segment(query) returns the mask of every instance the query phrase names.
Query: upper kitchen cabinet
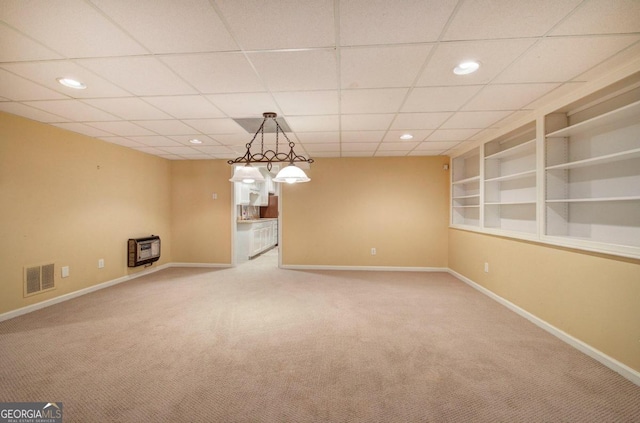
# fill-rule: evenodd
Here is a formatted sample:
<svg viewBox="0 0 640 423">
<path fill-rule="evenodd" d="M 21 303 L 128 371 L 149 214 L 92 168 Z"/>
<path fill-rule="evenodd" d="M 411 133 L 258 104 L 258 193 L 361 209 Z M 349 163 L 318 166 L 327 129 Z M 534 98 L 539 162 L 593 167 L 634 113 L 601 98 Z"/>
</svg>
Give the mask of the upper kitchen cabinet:
<svg viewBox="0 0 640 423">
<path fill-rule="evenodd" d="M 595 93 L 584 100 L 573 103 L 545 117 L 545 222 L 544 234 L 546 239 L 560 244 L 638 257 L 640 253 L 640 84 L 638 75 L 609 88 Z"/>
<path fill-rule="evenodd" d="M 480 222 L 480 160 L 479 149 L 477 148 L 453 159 L 452 164 L 452 178 L 451 197 L 452 201 L 451 216 L 451 221 L 452 225 L 460 225 L 465 226 L 478 227 Z"/>
</svg>

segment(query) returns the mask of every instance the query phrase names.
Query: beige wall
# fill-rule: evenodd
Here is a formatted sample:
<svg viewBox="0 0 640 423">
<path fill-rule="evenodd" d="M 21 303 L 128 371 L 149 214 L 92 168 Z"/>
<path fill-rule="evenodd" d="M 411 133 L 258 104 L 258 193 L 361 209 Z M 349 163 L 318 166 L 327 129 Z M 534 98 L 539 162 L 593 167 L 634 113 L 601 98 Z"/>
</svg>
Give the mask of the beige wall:
<svg viewBox="0 0 640 423">
<path fill-rule="evenodd" d="M 231 167 L 223 160 L 192 160 L 190 161 L 172 161 L 171 166 L 171 187 L 172 195 L 171 200 L 173 261 L 177 262 L 188 263 L 231 264 L 231 216 L 232 210 L 231 201 L 232 185 L 228 180 L 231 176 Z M 213 193 L 217 193 L 217 200 L 213 199 Z"/>
<path fill-rule="evenodd" d="M 317 159 L 308 172 L 312 182 L 304 184 L 283 185 L 282 205 L 283 219 L 283 265 L 434 267 L 447 267 L 448 184 L 450 171 L 442 169 L 449 157 L 430 157 Z M 369 254 L 372 247 L 377 248 L 377 256 Z"/>
<path fill-rule="evenodd" d="M 162 240 L 162 258 L 156 265 L 171 261 L 170 222 L 170 169 L 168 161 L 74 133 L 8 114 L 0 113 L 0 220 L 2 224 L 0 231 L 0 313 L 16 309 L 136 272 L 143 268 L 128 269 L 126 251 L 128 238 L 153 234 L 160 235 Z M 57 289 L 23 299 L 23 267 L 55 262 Z M 60 277 L 60 266 L 70 266 L 70 276 L 64 279 Z M 98 270 L 97 265 L 100 258 L 105 259 L 105 267 Z"/>
<path fill-rule="evenodd" d="M 495 293 L 547 322 L 636 370 L 640 372 L 640 261 L 596 254 L 459 230 L 449 229 L 449 267 Z M 484 272 L 484 262 L 489 262 L 489 273 Z"/>
</svg>

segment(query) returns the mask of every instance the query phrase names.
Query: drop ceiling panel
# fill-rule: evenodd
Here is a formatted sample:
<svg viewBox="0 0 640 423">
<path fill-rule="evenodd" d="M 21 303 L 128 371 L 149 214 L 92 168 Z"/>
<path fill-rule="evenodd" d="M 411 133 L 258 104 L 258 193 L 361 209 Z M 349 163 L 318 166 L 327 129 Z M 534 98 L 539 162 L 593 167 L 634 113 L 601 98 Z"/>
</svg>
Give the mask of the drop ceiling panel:
<svg viewBox="0 0 640 423">
<path fill-rule="evenodd" d="M 3 96 L 12 100 L 20 101 L 31 100 L 56 99 L 68 99 L 68 97 L 48 88 L 42 86 L 0 68 L 0 86 L 2 86 L 2 90 Z"/>
<path fill-rule="evenodd" d="M 551 35 L 571 35 L 594 34 L 627 33 L 640 32 L 640 2 L 636 0 L 588 0 L 579 6 L 574 13 L 556 27 L 551 33 Z"/>
<path fill-rule="evenodd" d="M 377 151 L 402 151 L 407 152 L 413 150 L 420 142 L 411 142 L 401 141 L 389 142 L 385 141 L 380 144 Z"/>
<path fill-rule="evenodd" d="M 473 86 L 426 87 L 415 88 L 408 96 L 407 100 L 402 108 L 402 112 L 429 112 L 456 111 L 461 107 L 483 87 L 475 85 Z"/>
<path fill-rule="evenodd" d="M 184 123 L 204 134 L 238 134 L 236 133 L 246 134 L 246 131 L 230 118 L 221 118 L 219 119 L 193 119 L 183 120 Z"/>
<path fill-rule="evenodd" d="M 236 93 L 234 94 L 215 94 L 206 96 L 209 100 L 221 110 L 225 114 L 229 117 L 234 118 L 261 117 L 264 112 L 274 112 L 278 114 L 282 113 L 270 94 L 266 93 Z"/>
<path fill-rule="evenodd" d="M 511 114 L 511 111 L 474 111 L 472 112 L 458 112 L 443 124 L 439 129 L 465 129 L 476 128 L 480 129 L 492 126 L 492 125 Z"/>
<path fill-rule="evenodd" d="M 131 93 L 113 84 L 89 70 L 70 60 L 57 60 L 55 61 L 43 61 L 23 63 L 15 63 L 3 64 L 2 67 L 12 72 L 20 75 L 34 82 L 70 97 L 79 98 L 120 97 L 132 96 Z M 57 82 L 57 78 L 71 78 L 86 84 L 88 88 L 79 90 L 66 87 Z"/>
<path fill-rule="evenodd" d="M 408 87 L 412 85 L 433 46 L 429 44 L 417 45 L 364 47 L 342 48 L 341 53 L 341 87 L 347 89 L 361 88 Z"/>
<path fill-rule="evenodd" d="M 197 146 L 199 147 L 195 147 L 195 149 L 201 152 L 208 154 L 212 154 L 216 155 L 221 154 L 235 154 L 235 152 L 228 147 L 224 146 Z"/>
<path fill-rule="evenodd" d="M 236 50 L 238 47 L 208 0 L 183 0 L 178 2 L 173 0 L 143 0 L 129 1 L 91 0 L 99 9 L 115 21 L 144 46 L 154 53 L 161 53 L 219 51 Z"/>
<path fill-rule="evenodd" d="M 622 36 L 608 36 L 549 38 L 542 40 L 531 49 L 494 81 L 500 83 L 537 82 L 560 82 L 568 80 L 599 63 L 640 39 L 638 35 L 626 35 Z"/>
<path fill-rule="evenodd" d="M 417 130 L 407 131 L 389 130 L 385 135 L 383 141 L 388 142 L 407 142 L 400 139 L 401 135 L 410 134 L 413 136 L 412 141 L 421 141 L 425 139 L 429 135 L 434 131 L 432 130 Z"/>
<path fill-rule="evenodd" d="M 567 14 L 580 4 L 581 0 L 548 0 L 526 1 L 500 0 L 472 0 L 463 2 L 444 35 L 444 40 L 460 40 L 483 39 L 537 37 L 544 35 Z"/>
<path fill-rule="evenodd" d="M 305 142 L 304 146 L 305 150 L 311 154 L 315 153 L 326 152 L 340 152 L 340 143 L 329 143 L 307 144 Z"/>
<path fill-rule="evenodd" d="M 399 109 L 408 92 L 407 88 L 381 88 L 375 89 L 343 90 L 341 94 L 341 112 L 346 114 L 365 113 L 396 113 Z"/>
<path fill-rule="evenodd" d="M 152 132 L 146 129 L 127 121 L 114 121 L 110 122 L 88 122 L 87 124 L 115 135 L 123 137 L 133 136 L 156 135 Z"/>
<path fill-rule="evenodd" d="M 204 96 L 200 95 L 188 95 L 186 96 L 170 96 L 144 97 L 143 100 L 150 104 L 156 108 L 177 119 L 200 118 L 214 118 L 225 117 L 225 115 Z"/>
<path fill-rule="evenodd" d="M 438 150 L 436 151 L 446 150 L 454 148 L 461 143 L 457 141 L 451 142 L 427 141 L 419 144 L 416 148 L 417 151 L 429 151 Z"/>
<path fill-rule="evenodd" d="M 332 115 L 328 116 L 292 116 L 287 118 L 290 127 L 296 132 L 313 132 L 317 131 L 321 132 L 330 131 L 338 131 L 340 124 L 338 115 Z"/>
<path fill-rule="evenodd" d="M 268 2 L 257 0 L 244 1 L 240 2 L 236 0 L 218 0 L 216 4 L 229 24 L 240 45 L 247 50 L 323 47 L 335 45 L 334 15 L 333 0 L 287 0 L 275 2 Z M 297 35 L 292 38 L 292 33 Z"/>
<path fill-rule="evenodd" d="M 38 101 L 24 102 L 26 104 L 50 113 L 62 116 L 72 121 L 106 121 L 117 120 L 117 118 L 113 115 L 93 107 L 78 100 L 49 100 L 47 101 Z"/>
<path fill-rule="evenodd" d="M 166 147 L 158 147 L 158 149 L 170 154 L 182 155 L 185 154 L 193 154 L 198 155 L 202 154 L 202 153 L 194 148 L 185 146 L 178 146 L 170 147 L 172 146 L 168 146 Z"/>
<path fill-rule="evenodd" d="M 100 137 L 102 140 L 107 142 L 125 147 L 134 148 L 138 148 L 143 147 L 143 145 L 139 143 L 133 141 L 127 138 L 121 137 Z"/>
<path fill-rule="evenodd" d="M 163 136 L 136 136 L 134 137 L 128 137 L 129 139 L 138 143 L 145 146 L 154 147 L 172 147 L 185 146 L 178 142 Z"/>
<path fill-rule="evenodd" d="M 21 116 L 30 119 L 46 123 L 59 122 L 65 122 L 70 120 L 54 114 L 52 114 L 26 105 L 21 103 L 9 102 L 0 102 L 0 110 L 9 113 Z"/>
<path fill-rule="evenodd" d="M 122 0 L 60 0 L 56 2 L 4 0 L 0 12 L 0 110 L 132 147 L 172 160 L 240 155 L 253 135 L 240 128 L 233 119 L 258 118 L 267 110 L 285 118 L 292 130 L 289 137 L 300 146 L 325 156 L 447 154 L 457 143 L 495 136 L 502 127 L 518 120 L 533 119 L 532 109 L 557 101 L 606 74 L 637 65 L 640 49 L 639 4 L 632 0 L 542 0 L 534 2 L 503 0 L 241 0 L 141 0 L 133 3 Z M 466 58 L 480 60 L 481 68 L 475 75 L 455 76 L 451 68 Z M 77 77 L 88 86 L 85 90 L 72 90 L 57 84 L 56 77 Z M 227 145 L 230 151 L 213 154 L 189 143 L 193 137 L 203 140 L 201 147 Z M 407 149 L 397 138 L 406 131 L 414 134 L 415 149 Z M 345 151 L 341 145 L 367 144 L 366 150 Z M 160 147 L 186 148 L 179 154 Z M 380 142 L 395 145 L 380 148 Z"/>
<path fill-rule="evenodd" d="M 439 45 L 417 83 L 418 86 L 471 85 L 478 84 L 487 84 L 530 47 L 535 43 L 534 39 L 512 39 L 508 40 L 500 40 L 444 43 Z M 459 64 L 467 61 L 474 61 L 479 62 L 481 66 L 477 72 L 467 75 L 455 75 L 452 70 Z"/>
<path fill-rule="evenodd" d="M 180 143 L 181 144 L 198 148 L 205 146 L 217 146 L 221 144 L 211 137 L 201 134 L 188 134 L 186 135 L 177 135 L 167 136 L 171 139 Z M 196 139 L 202 142 L 202 144 L 195 145 L 189 142 L 193 139 Z"/>
<path fill-rule="evenodd" d="M 341 135 L 341 139 L 343 143 L 379 143 L 382 139 L 386 131 L 343 131 Z"/>
<path fill-rule="evenodd" d="M 381 130 L 386 131 L 388 128 L 394 116 L 393 114 L 361 114 L 359 115 L 343 115 L 341 118 L 341 129 L 345 131 L 372 130 Z"/>
<path fill-rule="evenodd" d="M 80 65 L 90 69 L 97 74 L 126 90 L 140 96 L 167 95 L 196 94 L 196 90 L 154 57 L 123 57 L 119 58 L 85 59 L 77 61 Z"/>
<path fill-rule="evenodd" d="M 326 91 L 312 91 L 282 92 L 274 93 L 274 97 L 284 114 L 291 116 L 297 115 L 336 114 L 339 112 L 339 102 L 338 91 L 330 90 Z"/>
<path fill-rule="evenodd" d="M 58 53 L 67 57 L 89 57 L 135 55 L 149 52 L 114 24 L 105 16 L 88 3 L 80 0 L 40 1 L 25 5 L 23 0 L 3 0 L 0 10 L 0 19 Z"/>
<path fill-rule="evenodd" d="M 540 83 L 536 84 L 502 84 L 488 85 L 477 95 L 463 107 L 463 110 L 472 110 L 476 111 L 491 110 L 517 110 L 523 108 L 535 100 L 559 86 L 557 83 Z"/>
<path fill-rule="evenodd" d="M 247 55 L 265 82 L 266 86 L 272 91 L 322 90 L 338 88 L 337 74 L 337 64 L 334 49 L 328 50 L 311 50 L 264 53 L 252 53 Z"/>
<path fill-rule="evenodd" d="M 456 6 L 457 0 L 407 0 L 400 5 L 392 1 L 376 0 L 340 0 L 340 42 L 342 46 L 362 45 L 395 44 L 429 42 L 437 40 Z"/>
<path fill-rule="evenodd" d="M 4 62 L 57 59 L 62 58 L 62 56 L 54 52 L 50 49 L 22 34 L 12 28 L 0 23 L 0 61 Z"/>
<path fill-rule="evenodd" d="M 477 129 L 438 129 L 428 136 L 427 141 L 462 141 L 470 139 L 474 135 L 480 131 Z"/>
<path fill-rule="evenodd" d="M 143 121 L 138 121 L 132 122 L 157 134 L 173 135 L 190 134 L 194 132 L 193 128 L 178 120 L 145 120 Z"/>
<path fill-rule="evenodd" d="M 236 53 L 211 53 L 203 54 L 161 56 L 161 60 L 200 92 L 206 94 L 243 92 L 265 92 L 263 84 L 244 55 Z"/>
<path fill-rule="evenodd" d="M 130 98 L 86 99 L 83 102 L 118 117 L 125 119 L 139 120 L 156 119 L 170 119 L 171 116 L 150 105 L 139 98 L 129 97 Z"/>
<path fill-rule="evenodd" d="M 369 152 L 373 153 L 377 148 L 378 144 L 377 142 L 369 143 L 371 142 L 363 143 L 357 143 L 344 143 L 340 146 L 342 151 L 348 151 Z"/>
<path fill-rule="evenodd" d="M 447 112 L 443 113 L 398 113 L 390 129 L 404 130 L 411 129 L 436 129 L 454 113 L 451 112 Z"/>
<path fill-rule="evenodd" d="M 333 143 L 338 143 L 340 139 L 340 133 L 336 131 L 334 132 L 297 132 L 297 136 L 298 140 L 306 145 L 314 144 Z"/>
<path fill-rule="evenodd" d="M 54 123 L 53 125 L 66 130 L 78 133 L 92 137 L 99 137 L 108 136 L 112 135 L 107 132 L 101 130 L 82 123 L 74 123 L 70 122 L 68 123 Z"/>
</svg>

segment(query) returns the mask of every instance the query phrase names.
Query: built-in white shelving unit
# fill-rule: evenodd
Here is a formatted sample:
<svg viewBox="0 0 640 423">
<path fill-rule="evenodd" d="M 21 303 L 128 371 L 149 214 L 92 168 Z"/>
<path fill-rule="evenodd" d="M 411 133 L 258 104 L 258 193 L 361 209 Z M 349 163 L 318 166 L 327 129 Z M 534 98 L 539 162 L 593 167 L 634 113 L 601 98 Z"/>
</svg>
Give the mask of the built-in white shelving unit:
<svg viewBox="0 0 640 423">
<path fill-rule="evenodd" d="M 452 162 L 452 209 L 451 226 L 455 227 L 607 253 L 640 258 L 640 74 L 634 74 L 625 79 L 556 110 L 454 158 Z"/>
<path fill-rule="evenodd" d="M 454 224 L 474 227 L 478 227 L 480 222 L 480 178 L 479 155 L 479 149 L 474 149 L 466 154 L 458 157 L 453 160 L 452 180 L 452 212 L 451 219 Z"/>
<path fill-rule="evenodd" d="M 483 145 L 484 147 L 484 228 L 530 234 L 535 234 L 537 230 L 536 205 L 536 144 L 535 121 Z"/>
</svg>

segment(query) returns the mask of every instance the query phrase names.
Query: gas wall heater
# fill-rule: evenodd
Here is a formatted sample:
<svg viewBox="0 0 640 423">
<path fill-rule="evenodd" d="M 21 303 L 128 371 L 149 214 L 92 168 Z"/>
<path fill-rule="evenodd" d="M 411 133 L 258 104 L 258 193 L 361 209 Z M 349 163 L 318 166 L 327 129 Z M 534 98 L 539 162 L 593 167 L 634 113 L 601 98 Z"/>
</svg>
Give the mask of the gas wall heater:
<svg viewBox="0 0 640 423">
<path fill-rule="evenodd" d="M 160 237 L 152 235 L 150 237 L 130 239 L 128 241 L 128 267 L 137 267 L 143 265 L 150 266 L 154 262 L 159 260 L 161 251 L 161 244 Z"/>
</svg>

